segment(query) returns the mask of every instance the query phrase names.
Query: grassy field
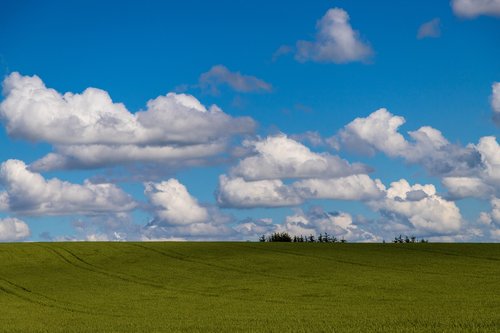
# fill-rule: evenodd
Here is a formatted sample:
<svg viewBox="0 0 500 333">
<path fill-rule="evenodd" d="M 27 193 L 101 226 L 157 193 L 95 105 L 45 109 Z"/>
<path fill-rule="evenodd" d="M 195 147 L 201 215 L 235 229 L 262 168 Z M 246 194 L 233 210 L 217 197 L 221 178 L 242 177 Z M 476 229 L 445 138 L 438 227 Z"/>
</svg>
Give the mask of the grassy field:
<svg viewBox="0 0 500 333">
<path fill-rule="evenodd" d="M 257 332 L 391 332 L 500 332 L 500 244 L 321 244 L 299 243 L 25 243 L 21 244 L 0 244 L 0 332 Z"/>
</svg>

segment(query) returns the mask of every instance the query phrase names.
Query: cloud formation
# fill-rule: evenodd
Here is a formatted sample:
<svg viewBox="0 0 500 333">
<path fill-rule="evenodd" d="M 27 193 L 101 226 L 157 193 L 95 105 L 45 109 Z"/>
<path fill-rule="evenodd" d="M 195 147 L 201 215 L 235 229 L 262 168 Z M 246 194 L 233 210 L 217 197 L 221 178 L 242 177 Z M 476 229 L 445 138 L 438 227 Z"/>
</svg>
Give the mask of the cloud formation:
<svg viewBox="0 0 500 333">
<path fill-rule="evenodd" d="M 372 56 L 373 52 L 369 45 L 362 41 L 359 36 L 359 33 L 352 28 L 349 21 L 350 19 L 348 14 L 345 10 L 338 8 L 334 8 L 328 10 L 324 16 L 317 22 L 316 27 L 317 31 L 314 41 L 307 41 L 301 40 L 296 43 L 296 51 L 295 58 L 301 62 L 310 61 L 339 64 L 357 61 L 366 61 Z"/>
<path fill-rule="evenodd" d="M 354 174 L 365 173 L 369 172 L 370 168 L 361 164 L 351 164 L 337 156 L 332 155 L 325 153 L 317 153 L 313 152 L 306 146 L 282 134 L 255 141 L 246 141 L 243 143 L 246 147 L 252 149 L 255 155 L 247 157 L 241 160 L 238 165 L 231 169 L 231 175 L 244 178 L 246 180 L 280 179 L 289 178 L 326 178 L 346 176 Z"/>
<path fill-rule="evenodd" d="M 150 202 L 155 208 L 154 212 L 155 218 L 167 224 L 174 225 L 185 225 L 206 222 L 208 219 L 208 213 L 206 209 L 198 204 L 197 200 L 189 194 L 185 186 L 175 179 L 171 179 L 158 183 L 149 182 L 145 184 L 145 189 L 144 193 Z"/>
<path fill-rule="evenodd" d="M 422 24 L 419 28 L 417 33 L 417 37 L 418 39 L 431 38 L 436 38 L 440 36 L 441 35 L 440 24 L 440 20 L 439 18 L 435 18 L 431 20 Z"/>
<path fill-rule="evenodd" d="M 21 241 L 29 237 L 31 233 L 29 227 L 25 222 L 20 220 L 16 218 L 4 218 L 0 220 L 0 242 L 17 241 Z"/>
<path fill-rule="evenodd" d="M 5 97 L 0 106 L 0 115 L 10 136 L 36 142 L 46 142 L 55 146 L 56 152 L 47 156 L 34 165 L 38 170 L 49 170 L 59 168 L 98 167 L 108 164 L 134 162 L 176 160 L 195 158 L 204 158 L 212 154 L 219 154 L 224 148 L 224 144 L 231 136 L 253 132 L 256 123 L 249 117 L 233 118 L 214 105 L 207 109 L 194 96 L 171 93 L 148 101 L 146 110 L 131 114 L 123 104 L 113 102 L 107 92 L 94 88 L 88 88 L 81 94 L 66 93 L 62 95 L 53 89 L 47 88 L 38 76 L 23 76 L 15 72 L 6 77 L 3 83 L 3 93 Z"/>
<path fill-rule="evenodd" d="M 332 236 L 350 241 L 364 242 L 377 241 L 381 240 L 370 232 L 365 230 L 360 226 L 355 224 L 351 215 L 344 212 L 326 212 L 321 207 L 315 206 L 305 212 L 299 208 L 295 214 L 286 217 L 284 223 L 275 226 L 275 231 L 280 232 L 287 232 L 292 235 L 298 236 L 302 235 L 305 236 L 322 234 L 327 233 Z"/>
<path fill-rule="evenodd" d="M 454 13 L 458 16 L 466 18 L 474 18 L 481 15 L 492 16 L 500 16 L 500 0 L 452 0 L 451 4 Z"/>
<path fill-rule="evenodd" d="M 374 181 L 364 173 L 371 171 L 367 166 L 360 164 L 351 164 L 337 156 L 326 153 L 314 153 L 306 146 L 281 134 L 254 141 L 247 141 L 243 144 L 254 153 L 253 155 L 245 157 L 234 167 L 230 171 L 230 176 L 222 175 L 219 179 L 219 187 L 217 193 L 217 201 L 220 206 L 238 208 L 269 207 L 294 206 L 298 205 L 309 199 L 326 198 L 344 200 L 363 200 L 380 196 L 383 186 L 378 180 Z M 289 179 L 298 179 L 300 180 L 286 185 L 283 181 Z"/>
<path fill-rule="evenodd" d="M 491 105 L 493 113 L 492 119 L 495 124 L 500 127 L 500 82 L 494 82 L 492 86 Z"/>
<path fill-rule="evenodd" d="M 424 236 L 440 234 L 450 234 L 459 231 L 462 225 L 462 217 L 459 209 L 453 201 L 446 200 L 437 194 L 434 185 L 429 184 L 425 185 L 416 184 L 411 186 L 404 178 L 396 182 L 393 182 L 387 190 L 385 199 L 377 200 L 369 202 L 370 206 L 381 213 L 386 222 L 395 233 L 399 229 L 420 236 Z"/>
<path fill-rule="evenodd" d="M 385 187 L 379 179 L 373 180 L 368 175 L 362 174 L 338 178 L 322 179 L 314 178 L 297 181 L 292 185 L 302 198 L 307 199 L 323 199 L 346 200 L 364 201 L 377 199 L 384 195 Z"/>
<path fill-rule="evenodd" d="M 0 171 L 0 182 L 5 190 L 0 193 L 0 210 L 5 211 L 16 212 L 20 214 L 33 215 L 95 214 L 129 211 L 135 208 L 136 204 L 132 197 L 113 184 L 96 184 L 86 181 L 81 185 L 71 183 L 54 178 L 47 180 L 41 175 L 30 171 L 23 161 L 16 160 L 9 160 L 1 164 Z"/>
<path fill-rule="evenodd" d="M 210 93 L 216 95 L 220 93 L 219 89 L 222 86 L 227 86 L 233 90 L 240 93 L 261 92 L 271 92 L 273 88 L 271 84 L 264 81 L 254 76 L 244 75 L 239 72 L 233 72 L 223 65 L 215 65 L 207 72 L 200 75 L 199 84 L 202 90 Z"/>
<path fill-rule="evenodd" d="M 372 155 L 379 151 L 390 157 L 400 157 L 410 163 L 422 165 L 431 175 L 448 176 L 469 176 L 482 171 L 484 167 L 480 151 L 473 144 L 463 147 L 452 144 L 444 137 L 440 131 L 428 126 L 424 126 L 415 131 L 407 132 L 412 141 L 407 140 L 398 130 L 405 122 L 404 117 L 392 115 L 387 109 L 382 108 L 374 112 L 365 118 L 357 118 L 348 124 L 335 135 L 327 140 L 333 148 L 346 150 L 368 155 Z"/>
<path fill-rule="evenodd" d="M 493 226 L 493 225 L 497 226 L 497 232 L 498 232 L 500 225 L 500 198 L 494 197 L 492 197 L 490 201 L 491 208 L 491 212 L 481 212 L 479 218 L 479 222 L 487 226 Z M 496 235 L 500 236 L 500 234 Z M 498 237 L 499 240 L 500 238 L 500 237 Z"/>
<path fill-rule="evenodd" d="M 448 189 L 450 198 L 457 199 L 469 197 L 487 198 L 492 195 L 500 193 L 500 147 L 495 136 L 487 136 L 480 138 L 478 144 L 469 144 L 464 147 L 449 142 L 438 130 L 428 126 L 423 126 L 419 130 L 407 132 L 411 140 L 407 140 L 398 130 L 406 122 L 403 117 L 393 115 L 385 109 L 379 109 L 365 118 L 357 118 L 347 125 L 334 136 L 326 140 L 336 149 L 343 149 L 369 155 L 381 152 L 390 157 L 396 157 L 403 158 L 406 162 L 423 166 L 431 175 L 441 177 L 443 185 Z"/>
<path fill-rule="evenodd" d="M 301 204 L 303 200 L 294 189 L 286 185 L 279 179 L 268 180 L 246 181 L 242 177 L 230 178 L 223 174 L 219 178 L 219 187 L 217 193 L 217 202 L 221 207 L 244 208 L 295 206 Z"/>
</svg>

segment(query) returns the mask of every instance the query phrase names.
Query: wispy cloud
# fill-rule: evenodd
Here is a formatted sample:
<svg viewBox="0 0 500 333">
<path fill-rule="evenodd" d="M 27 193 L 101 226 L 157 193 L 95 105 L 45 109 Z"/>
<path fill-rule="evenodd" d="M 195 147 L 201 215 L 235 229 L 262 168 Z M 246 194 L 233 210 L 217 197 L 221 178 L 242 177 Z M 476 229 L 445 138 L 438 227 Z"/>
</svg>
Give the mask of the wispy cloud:
<svg viewBox="0 0 500 333">
<path fill-rule="evenodd" d="M 422 24 L 419 28 L 417 33 L 417 37 L 418 39 L 431 38 L 435 38 L 440 37 L 441 33 L 440 24 L 440 20 L 439 18 L 435 18 L 431 20 Z"/>
<path fill-rule="evenodd" d="M 237 92 L 244 93 L 260 92 L 267 93 L 271 92 L 273 88 L 271 84 L 254 76 L 248 75 L 244 75 L 239 72 L 233 72 L 223 65 L 215 65 L 207 72 L 200 75 L 199 80 L 199 85 L 203 91 L 216 95 L 220 93 L 220 89 L 222 86 L 226 86 Z"/>
<path fill-rule="evenodd" d="M 491 102 L 491 106 L 493 113 L 493 114 L 492 118 L 495 124 L 500 127 L 500 82 L 494 82 L 492 86 Z"/>
</svg>

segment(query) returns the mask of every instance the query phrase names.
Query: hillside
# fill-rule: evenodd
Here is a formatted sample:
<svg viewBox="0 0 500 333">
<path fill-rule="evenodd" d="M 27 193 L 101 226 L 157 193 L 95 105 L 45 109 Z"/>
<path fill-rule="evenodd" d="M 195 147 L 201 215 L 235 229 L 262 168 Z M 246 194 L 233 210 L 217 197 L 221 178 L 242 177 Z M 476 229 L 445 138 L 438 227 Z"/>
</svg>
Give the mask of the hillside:
<svg viewBox="0 0 500 333">
<path fill-rule="evenodd" d="M 42 243 L 0 244 L 0 332 L 176 332 L 230 332 L 247 331 L 262 332 L 403 331 L 492 332 L 500 329 L 500 244 L 344 244 L 248 243 Z"/>
</svg>

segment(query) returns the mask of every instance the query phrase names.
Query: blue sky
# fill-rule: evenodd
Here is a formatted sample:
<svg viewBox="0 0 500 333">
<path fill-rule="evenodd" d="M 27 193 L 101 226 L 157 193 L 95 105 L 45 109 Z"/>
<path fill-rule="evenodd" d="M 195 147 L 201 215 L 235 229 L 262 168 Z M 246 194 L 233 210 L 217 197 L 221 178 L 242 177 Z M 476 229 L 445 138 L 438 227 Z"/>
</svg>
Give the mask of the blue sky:
<svg viewBox="0 0 500 333">
<path fill-rule="evenodd" d="M 500 120 L 500 46 L 500 1 L 472 0 L 402 2 L 386 1 L 338 1 L 293 1 L 285 5 L 260 1 L 194 1 L 101 3 L 97 1 L 71 2 L 3 1 L 0 7 L 0 63 L 3 79 L 1 145 L 0 240 L 225 239 L 256 239 L 259 234 L 282 230 L 292 233 L 333 233 L 353 241 L 380 241 L 404 233 L 439 241 L 500 241 L 500 153 L 498 138 Z M 89 87 L 101 89 L 93 94 L 82 93 Z M 63 97 L 68 91 L 78 98 Z"/>
</svg>

